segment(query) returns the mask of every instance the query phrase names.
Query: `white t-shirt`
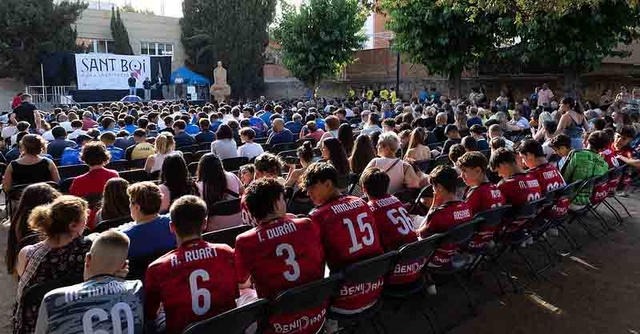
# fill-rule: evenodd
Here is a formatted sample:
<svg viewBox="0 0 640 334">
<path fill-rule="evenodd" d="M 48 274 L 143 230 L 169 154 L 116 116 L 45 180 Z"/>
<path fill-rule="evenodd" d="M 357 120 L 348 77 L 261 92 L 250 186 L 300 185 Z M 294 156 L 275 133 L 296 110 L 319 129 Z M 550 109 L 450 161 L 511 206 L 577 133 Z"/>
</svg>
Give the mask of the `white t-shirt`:
<svg viewBox="0 0 640 334">
<path fill-rule="evenodd" d="M 230 191 L 235 193 L 239 195 L 240 192 L 241 182 L 240 180 L 235 174 L 228 172 L 225 171 L 225 175 L 227 184 L 227 189 Z M 197 187 L 200 194 L 200 197 L 203 197 L 203 184 L 200 180 L 200 182 L 196 182 Z"/>
<path fill-rule="evenodd" d="M 42 134 L 42 138 L 47 141 L 50 142 L 56 139 L 54 137 L 51 130 L 48 131 L 47 131 Z"/>
<path fill-rule="evenodd" d="M 17 134 L 18 131 L 16 126 L 12 125 L 4 128 L 3 129 L 1 135 L 3 139 L 9 138 L 16 134 Z"/>
<path fill-rule="evenodd" d="M 236 142 L 231 139 L 224 139 L 222 140 L 217 140 L 211 143 L 211 152 L 215 154 L 222 160 L 230 158 L 238 157 Z"/>
<path fill-rule="evenodd" d="M 390 180 L 388 191 L 389 194 L 393 194 L 399 191 L 404 189 L 404 174 L 406 161 L 405 163 L 402 159 L 396 158 L 373 158 L 367 166 L 367 168 L 373 167 L 377 167 L 381 169 L 389 176 Z"/>
<path fill-rule="evenodd" d="M 81 129 L 76 129 L 78 130 L 75 130 L 67 136 L 67 139 L 71 140 L 75 140 L 81 135 L 83 135 L 87 133 Z"/>
<path fill-rule="evenodd" d="M 245 157 L 249 159 L 251 159 L 263 153 L 264 153 L 264 151 L 261 145 L 254 143 L 246 143 L 237 148 L 237 153 L 239 157 Z"/>
<path fill-rule="evenodd" d="M 68 133 L 73 131 L 73 127 L 71 126 L 71 122 L 69 121 L 65 122 L 61 122 L 59 125 L 64 128 L 67 132 Z"/>
</svg>

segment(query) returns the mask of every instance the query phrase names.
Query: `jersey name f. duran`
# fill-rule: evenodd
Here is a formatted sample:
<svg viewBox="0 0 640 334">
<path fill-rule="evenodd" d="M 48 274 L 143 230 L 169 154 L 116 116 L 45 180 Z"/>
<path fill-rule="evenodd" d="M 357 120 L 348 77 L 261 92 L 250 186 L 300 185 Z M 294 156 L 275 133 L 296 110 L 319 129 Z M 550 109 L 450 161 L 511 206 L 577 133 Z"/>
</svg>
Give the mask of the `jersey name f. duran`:
<svg viewBox="0 0 640 334">
<path fill-rule="evenodd" d="M 333 199 L 313 210 L 310 214 L 311 221 L 320 227 L 322 242 L 328 266 L 332 272 L 341 270 L 350 264 L 383 254 L 377 227 L 374 220 L 373 214 L 366 202 L 357 197 L 349 196 L 341 196 Z M 375 304 L 381 294 L 384 281 L 384 277 L 380 277 L 378 281 L 373 283 L 359 284 L 346 283 L 341 286 L 339 295 L 332 304 L 331 309 L 336 312 L 345 313 L 357 313 Z"/>
<path fill-rule="evenodd" d="M 138 280 L 127 281 L 111 276 L 97 276 L 97 277 L 82 283 L 53 290 L 46 294 L 41 305 L 35 333 L 62 334 L 116 333 L 143 334 L 144 320 L 142 300 L 142 282 Z"/>
</svg>

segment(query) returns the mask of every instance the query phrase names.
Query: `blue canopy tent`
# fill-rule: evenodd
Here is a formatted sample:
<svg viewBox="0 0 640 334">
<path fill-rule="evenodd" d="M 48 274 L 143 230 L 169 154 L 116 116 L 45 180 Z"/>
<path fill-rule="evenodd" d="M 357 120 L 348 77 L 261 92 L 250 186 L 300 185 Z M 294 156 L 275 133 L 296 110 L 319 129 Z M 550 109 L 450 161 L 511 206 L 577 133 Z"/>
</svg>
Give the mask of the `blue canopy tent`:
<svg viewBox="0 0 640 334">
<path fill-rule="evenodd" d="M 211 84 L 210 80 L 207 78 L 194 72 L 188 68 L 183 66 L 171 73 L 170 82 L 176 90 L 176 95 L 180 98 L 187 97 L 191 100 L 203 100 L 208 101 L 210 96 L 209 93 L 209 88 Z M 195 93 L 187 94 L 187 87 L 195 85 Z"/>
</svg>

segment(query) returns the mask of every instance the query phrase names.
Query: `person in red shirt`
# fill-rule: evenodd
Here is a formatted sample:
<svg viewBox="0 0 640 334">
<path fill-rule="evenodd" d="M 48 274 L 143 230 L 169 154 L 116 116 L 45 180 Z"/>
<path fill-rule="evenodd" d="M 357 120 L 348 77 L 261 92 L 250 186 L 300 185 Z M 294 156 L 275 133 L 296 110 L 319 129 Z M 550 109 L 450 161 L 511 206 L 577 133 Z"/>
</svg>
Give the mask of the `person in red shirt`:
<svg viewBox="0 0 640 334">
<path fill-rule="evenodd" d="M 469 188 L 465 196 L 465 201 L 469 206 L 474 216 L 479 213 L 483 212 L 505 205 L 506 201 L 502 193 L 495 184 L 488 181 L 486 174 L 488 163 L 487 159 L 482 153 L 476 152 L 467 152 L 458 161 L 458 165 L 461 171 L 461 176 L 464 182 Z M 470 243 L 470 247 L 479 249 L 489 245 L 493 238 L 495 232 L 495 228 L 486 228 L 478 231 Z"/>
<path fill-rule="evenodd" d="M 611 144 L 610 148 L 616 156 L 623 156 L 627 158 L 633 158 L 633 149 L 630 144 L 636 136 L 636 132 L 634 128 L 630 126 L 625 126 L 617 131 L 615 134 L 613 143 Z"/>
<path fill-rule="evenodd" d="M 235 260 L 238 280 L 240 284 L 244 283 L 250 278 L 254 284 L 258 297 L 274 299 L 281 291 L 324 278 L 325 259 L 320 237 L 320 228 L 308 218 L 296 219 L 287 216 L 283 185 L 273 178 L 265 178 L 253 182 L 246 190 L 245 201 L 251 214 L 256 219 L 258 226 L 236 237 Z M 324 325 L 326 306 L 309 309 L 292 314 L 279 314 L 270 318 L 267 333 L 291 333 L 314 334 Z"/>
<path fill-rule="evenodd" d="M 474 217 L 470 206 L 456 195 L 458 177 L 458 173 L 451 166 L 437 166 L 430 174 L 430 181 L 434 191 L 433 203 L 426 217 L 417 232 L 421 238 L 426 238 L 434 234 L 440 233 L 444 233 L 461 224 L 468 222 Z M 452 258 L 458 253 L 459 247 L 457 244 L 442 244 L 427 265 L 434 268 L 449 267 L 452 265 Z"/>
<path fill-rule="evenodd" d="M 612 147 L 614 144 L 614 139 L 615 133 L 613 129 L 608 128 L 603 131 L 607 134 L 608 142 L 603 150 L 599 151 L 599 154 L 602 156 L 609 166 L 609 168 L 614 168 L 619 166 L 619 162 L 614 151 Z"/>
<path fill-rule="evenodd" d="M 538 180 L 532 175 L 526 173 L 517 165 L 515 152 L 502 148 L 495 151 L 492 155 L 490 161 L 490 168 L 494 171 L 502 178 L 498 185 L 498 189 L 502 192 L 508 204 L 510 204 L 514 207 L 520 206 L 540 199 L 542 195 L 542 191 Z M 510 223 L 507 227 L 507 232 L 512 232 L 518 230 L 521 225 L 526 222 L 517 220 Z"/>
<path fill-rule="evenodd" d="M 311 221 L 321 229 L 321 239 L 325 253 L 328 267 L 333 272 L 339 272 L 350 264 L 383 254 L 380 239 L 373 215 L 367 203 L 357 197 L 342 195 L 337 186 L 338 172 L 330 163 L 318 162 L 309 166 L 302 177 L 301 185 L 317 208 L 310 212 Z M 377 283 L 367 285 L 346 283 L 341 287 L 339 296 L 332 303 L 331 310 L 337 313 L 354 314 L 366 310 L 377 302 L 381 294 L 384 278 L 380 277 Z"/>
<path fill-rule="evenodd" d="M 179 334 L 190 324 L 209 318 L 236 307 L 235 299 L 239 297 L 233 249 L 227 245 L 207 243 L 200 236 L 207 226 L 207 207 L 203 200 L 195 196 L 187 195 L 176 200 L 170 208 L 170 227 L 176 236 L 178 248 L 161 257 L 149 265 L 145 277 L 145 302 L 144 307 L 146 323 L 153 327 L 162 303 L 166 316 L 166 333 Z"/>
<path fill-rule="evenodd" d="M 88 172 L 75 178 L 69 190 L 69 194 L 79 197 L 88 198 L 91 210 L 88 220 L 88 227 L 93 230 L 95 223 L 95 215 L 98 209 L 97 205 L 102 196 L 106 184 L 109 179 L 120 177 L 117 171 L 104 168 L 105 165 L 110 161 L 111 157 L 104 144 L 100 142 L 90 142 L 84 145 L 81 152 L 81 160 L 87 164 L 90 168 Z"/>
<path fill-rule="evenodd" d="M 385 252 L 399 250 L 402 246 L 419 240 L 414 229 L 413 222 L 401 201 L 394 196 L 387 193 L 390 180 L 389 176 L 380 168 L 374 167 L 365 170 L 360 179 L 360 184 L 366 196 L 369 200 L 368 204 L 372 212 L 376 226 L 379 230 L 382 247 L 384 248 Z M 423 259 L 422 260 L 406 263 L 400 263 L 396 264 L 394 271 L 385 281 L 389 284 L 403 284 L 412 283 L 419 279 L 421 275 L 420 271 L 427 260 Z"/>
</svg>

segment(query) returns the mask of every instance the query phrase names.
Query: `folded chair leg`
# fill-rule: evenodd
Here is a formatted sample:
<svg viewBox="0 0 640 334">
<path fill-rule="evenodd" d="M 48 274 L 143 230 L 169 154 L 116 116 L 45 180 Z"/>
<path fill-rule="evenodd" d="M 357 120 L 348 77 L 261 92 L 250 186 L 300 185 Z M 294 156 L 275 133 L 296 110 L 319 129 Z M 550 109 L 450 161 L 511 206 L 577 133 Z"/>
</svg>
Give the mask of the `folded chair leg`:
<svg viewBox="0 0 640 334">
<path fill-rule="evenodd" d="M 580 250 L 582 247 L 575 239 L 568 230 L 563 224 L 560 224 L 556 226 L 562 236 L 566 239 L 572 249 L 576 250 Z"/>
<path fill-rule="evenodd" d="M 623 220 L 621 216 L 620 215 L 610 203 L 606 200 L 602 202 L 608 210 L 614 215 L 617 221 L 621 224 Z"/>
<path fill-rule="evenodd" d="M 477 314 L 474 301 L 468 288 L 464 282 L 463 281 L 459 274 L 455 273 L 457 274 L 453 274 L 454 277 L 457 283 L 461 288 L 464 292 L 467 298 L 469 307 L 473 315 L 474 316 L 478 315 Z"/>
<path fill-rule="evenodd" d="M 428 303 L 426 303 L 426 308 L 428 308 L 434 316 L 434 320 L 432 321 L 430 316 L 429 315 L 425 310 L 426 309 L 421 308 L 421 312 L 423 316 L 427 319 L 430 326 L 434 334 L 438 334 L 439 333 L 437 327 L 436 328 L 436 323 L 438 323 L 438 316 L 436 310 Z M 422 293 L 424 300 L 428 300 L 429 296 L 426 291 L 426 289 L 422 289 Z"/>
<path fill-rule="evenodd" d="M 613 230 L 607 223 L 603 216 L 597 211 L 597 207 L 599 207 L 599 205 L 598 205 L 594 207 L 592 206 L 587 206 L 589 212 L 593 214 L 598 220 L 603 229 L 604 234 L 608 233 L 609 231 Z"/>
<path fill-rule="evenodd" d="M 586 223 L 579 218 L 576 219 L 576 220 L 582 228 L 586 231 L 588 235 L 595 239 L 597 239 L 599 238 Z"/>
<path fill-rule="evenodd" d="M 632 216 L 625 205 L 616 197 L 614 195 L 613 199 L 617 201 L 620 206 L 622 206 L 622 207 L 630 218 L 632 218 Z"/>
</svg>

